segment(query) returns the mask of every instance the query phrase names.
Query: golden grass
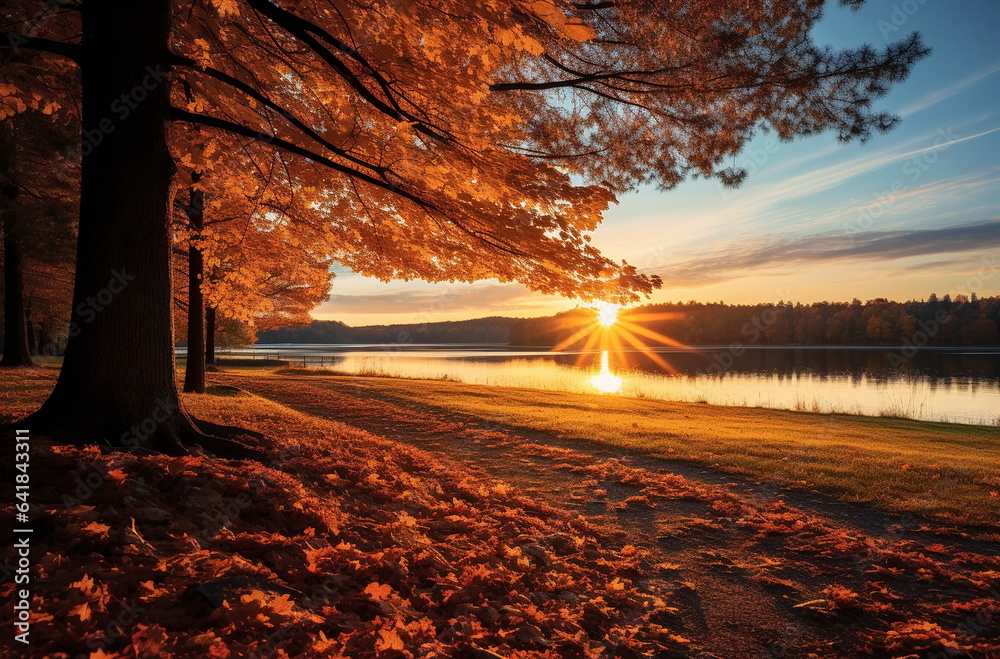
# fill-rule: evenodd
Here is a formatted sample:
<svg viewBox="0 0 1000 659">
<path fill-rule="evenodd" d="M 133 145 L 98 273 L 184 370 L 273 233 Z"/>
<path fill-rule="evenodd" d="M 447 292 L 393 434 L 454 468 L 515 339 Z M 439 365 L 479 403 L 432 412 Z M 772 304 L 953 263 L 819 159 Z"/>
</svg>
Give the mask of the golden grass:
<svg viewBox="0 0 1000 659">
<path fill-rule="evenodd" d="M 558 436 L 607 443 L 645 454 L 702 465 L 796 489 L 815 490 L 852 502 L 863 502 L 888 511 L 913 514 L 951 523 L 975 526 L 1000 525 L 1000 428 L 845 415 L 831 415 L 752 408 L 727 407 L 511 388 L 497 388 L 440 381 L 351 377 L 349 382 L 414 401 L 464 412 L 485 419 L 548 432 Z"/>
<path fill-rule="evenodd" d="M 871 417 L 718 406 L 475 385 L 445 381 L 333 375 L 319 370 L 260 369 L 238 369 L 255 377 L 283 379 L 304 374 L 365 387 L 419 403 L 451 409 L 493 421 L 544 431 L 561 437 L 606 443 L 649 455 L 706 466 L 787 488 L 818 491 L 846 501 L 865 503 L 886 511 L 912 514 L 955 525 L 997 528 L 1000 524 L 1000 428 Z M 5 419 L 20 418 L 38 407 L 38 390 L 50 385 L 59 369 L 51 367 L 9 370 L 0 394 Z M 32 389 L 35 396 L 23 396 Z"/>
</svg>

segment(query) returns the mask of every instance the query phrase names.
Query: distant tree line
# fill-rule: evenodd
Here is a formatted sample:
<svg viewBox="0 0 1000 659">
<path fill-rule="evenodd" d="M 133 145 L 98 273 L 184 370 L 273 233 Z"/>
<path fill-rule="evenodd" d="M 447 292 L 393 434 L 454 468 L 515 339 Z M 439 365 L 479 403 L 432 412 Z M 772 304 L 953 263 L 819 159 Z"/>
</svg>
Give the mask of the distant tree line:
<svg viewBox="0 0 1000 659">
<path fill-rule="evenodd" d="M 524 320 L 502 317 L 489 317 L 472 320 L 429 323 L 351 327 L 339 321 L 315 321 L 303 327 L 266 330 L 257 333 L 257 342 L 262 343 L 349 344 L 358 343 L 397 344 L 404 345 L 414 343 L 445 343 L 508 344 L 510 329 Z"/>
<path fill-rule="evenodd" d="M 1000 296 L 978 298 L 977 294 L 938 297 L 932 293 L 927 300 L 900 302 L 879 298 L 863 302 L 857 299 L 850 302 L 787 303 L 744 305 L 693 302 L 650 305 L 624 310 L 620 317 L 688 345 L 730 344 L 738 342 L 744 345 L 959 346 L 1000 345 Z M 491 317 L 472 320 L 416 324 L 351 327 L 339 321 L 315 321 L 303 327 L 266 330 L 256 334 L 258 343 L 326 343 L 337 344 L 364 343 L 506 343 L 525 346 L 555 346 L 596 318 L 593 309 L 578 308 L 552 316 L 526 319 Z"/>
<path fill-rule="evenodd" d="M 974 293 L 969 296 L 930 295 L 927 300 L 900 302 L 879 298 L 867 301 L 800 303 L 780 302 L 776 304 L 734 305 L 695 302 L 652 305 L 626 310 L 619 316 L 688 345 L 727 344 L 738 342 L 744 345 L 786 345 L 975 346 L 1000 344 L 1000 296 L 980 298 Z M 513 345 L 555 345 L 568 337 L 594 314 L 591 310 L 577 309 L 553 317 L 526 319 L 512 328 L 509 339 Z"/>
</svg>

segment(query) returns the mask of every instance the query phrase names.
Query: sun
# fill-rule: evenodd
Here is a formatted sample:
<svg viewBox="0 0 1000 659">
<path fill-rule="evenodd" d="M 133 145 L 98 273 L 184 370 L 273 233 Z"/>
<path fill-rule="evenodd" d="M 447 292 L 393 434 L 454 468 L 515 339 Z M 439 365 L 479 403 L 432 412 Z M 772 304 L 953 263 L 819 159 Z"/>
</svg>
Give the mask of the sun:
<svg viewBox="0 0 1000 659">
<path fill-rule="evenodd" d="M 603 327 L 610 327 L 618 321 L 618 314 L 621 309 L 621 305 L 600 301 L 596 301 L 592 307 L 598 311 L 597 320 Z"/>
<path fill-rule="evenodd" d="M 683 316 L 675 312 L 661 313 L 651 313 L 638 309 L 626 309 L 621 305 L 597 300 L 588 307 L 597 312 L 593 315 L 587 314 L 587 319 L 580 325 L 580 315 L 570 315 L 559 327 L 560 331 L 568 330 L 566 337 L 551 348 L 552 352 L 560 352 L 572 346 L 579 346 L 576 366 L 580 365 L 596 352 L 601 352 L 601 367 L 590 379 L 590 384 L 602 393 L 618 393 L 626 382 L 611 371 L 608 355 L 634 351 L 643 355 L 668 373 L 677 373 L 676 369 L 670 364 L 649 344 L 684 348 L 688 347 L 672 338 L 643 326 L 643 322 L 650 321 L 676 319 Z"/>
</svg>

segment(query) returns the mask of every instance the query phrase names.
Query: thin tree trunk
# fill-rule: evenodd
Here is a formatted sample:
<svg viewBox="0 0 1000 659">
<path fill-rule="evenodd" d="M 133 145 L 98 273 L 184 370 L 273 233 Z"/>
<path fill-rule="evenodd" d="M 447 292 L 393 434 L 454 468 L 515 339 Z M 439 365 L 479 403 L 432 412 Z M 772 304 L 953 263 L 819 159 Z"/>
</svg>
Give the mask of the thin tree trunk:
<svg viewBox="0 0 1000 659">
<path fill-rule="evenodd" d="M 70 334 L 60 375 L 52 393 L 40 410 L 17 425 L 58 439 L 83 444 L 97 441 L 173 454 L 188 453 L 187 444 L 198 443 L 218 454 L 243 457 L 261 455 L 239 444 L 202 433 L 238 430 L 192 420 L 181 409 L 176 385 L 172 331 L 169 215 L 171 182 L 175 169 L 166 143 L 169 106 L 168 41 L 171 0 L 105 0 L 87 3 L 83 16 L 81 47 L 83 153 L 78 243 Z"/>
<path fill-rule="evenodd" d="M 28 345 L 29 353 L 34 356 L 38 354 L 37 338 L 34 329 L 34 324 L 31 319 L 30 312 L 30 307 L 26 309 L 26 325 Z"/>
<path fill-rule="evenodd" d="M 204 268 L 202 251 L 198 244 L 200 234 L 204 227 L 204 210 L 203 192 L 192 187 L 190 191 L 189 205 L 186 210 L 192 232 L 192 236 L 189 249 L 189 282 L 187 340 L 187 358 L 185 371 L 184 392 L 205 393 L 206 344 L 205 339 L 205 308 L 203 292 L 201 287 L 204 277 Z M 191 178 L 195 184 L 201 176 L 196 171 Z"/>
<path fill-rule="evenodd" d="M 40 355 L 45 356 L 53 355 L 53 349 L 52 340 L 49 323 L 43 320 L 38 323 L 39 327 L 38 333 L 39 349 Z"/>
<path fill-rule="evenodd" d="M 4 257 L 4 338 L 3 355 L 0 361 L 0 366 L 19 367 L 34 366 L 29 345 L 23 291 L 23 260 L 20 239 L 13 231 L 8 217 L 4 223 L 5 232 L 3 241 Z"/>
<path fill-rule="evenodd" d="M 206 345 L 205 360 L 207 364 L 215 365 L 215 345 L 216 311 L 215 306 L 211 306 L 206 309 Z"/>
<path fill-rule="evenodd" d="M 0 366 L 22 367 L 34 365 L 28 343 L 26 310 L 24 295 L 22 239 L 21 228 L 15 205 L 19 192 L 17 181 L 16 147 L 11 119 L 0 123 L 0 211 L 0 227 L 3 239 L 4 261 L 4 338 L 3 353 Z"/>
</svg>

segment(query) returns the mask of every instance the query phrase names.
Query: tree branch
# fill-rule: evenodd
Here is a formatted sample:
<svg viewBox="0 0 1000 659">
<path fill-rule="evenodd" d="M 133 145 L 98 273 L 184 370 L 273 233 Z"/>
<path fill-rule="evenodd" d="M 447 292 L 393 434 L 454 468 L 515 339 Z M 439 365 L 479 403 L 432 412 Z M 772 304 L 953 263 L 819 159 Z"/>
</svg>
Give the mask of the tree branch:
<svg viewBox="0 0 1000 659">
<path fill-rule="evenodd" d="M 415 123 L 414 130 L 440 141 L 449 141 L 449 137 L 432 128 L 424 121 L 408 112 L 402 110 L 393 99 L 389 83 L 351 48 L 314 24 L 266 0 L 247 0 L 248 4 L 255 10 L 283 28 L 307 46 L 344 78 L 363 98 L 380 111 L 398 121 L 411 121 Z M 389 100 L 388 102 L 379 98 L 335 55 L 318 41 L 314 34 L 364 65 L 366 70 L 377 81 Z"/>
<path fill-rule="evenodd" d="M 44 52 L 65 57 L 79 64 L 81 53 L 81 45 L 61 42 L 39 37 L 30 37 L 14 32 L 6 32 L 1 35 L 0 48 L 11 48 L 15 53 L 19 53 L 22 48 Z"/>
<path fill-rule="evenodd" d="M 432 204 L 386 181 L 339 163 L 305 148 L 282 139 L 236 123 L 210 116 L 193 113 L 173 107 L 170 114 L 173 120 L 202 125 L 223 130 L 238 135 L 250 138 L 263 143 L 272 145 L 299 156 L 398 195 L 413 202 L 426 209 L 436 210 Z"/>
<path fill-rule="evenodd" d="M 338 147 L 324 138 L 306 124 L 250 85 L 230 75 L 211 67 L 203 67 L 199 65 L 192 59 L 174 54 L 171 60 L 176 64 L 194 69 L 218 81 L 228 85 L 244 93 L 281 116 L 309 137 L 328 150 L 353 163 L 369 169 L 381 175 L 387 172 L 387 168 L 371 164 L 357 157 Z"/>
</svg>

